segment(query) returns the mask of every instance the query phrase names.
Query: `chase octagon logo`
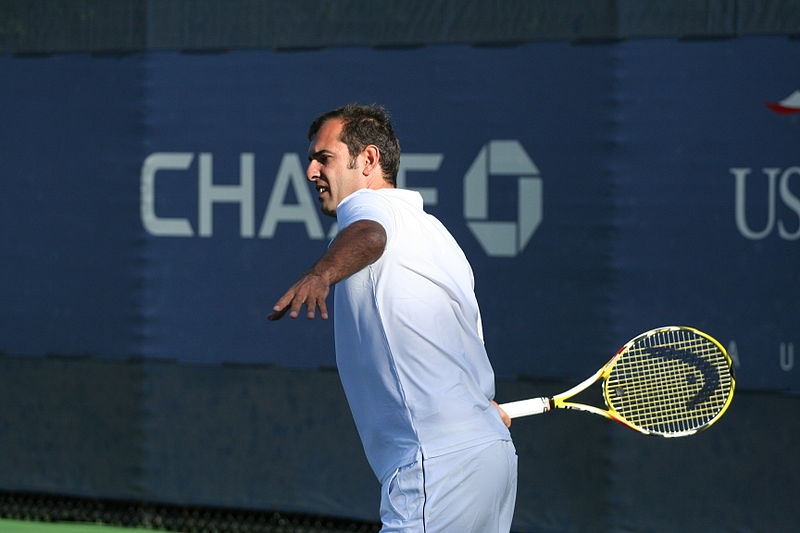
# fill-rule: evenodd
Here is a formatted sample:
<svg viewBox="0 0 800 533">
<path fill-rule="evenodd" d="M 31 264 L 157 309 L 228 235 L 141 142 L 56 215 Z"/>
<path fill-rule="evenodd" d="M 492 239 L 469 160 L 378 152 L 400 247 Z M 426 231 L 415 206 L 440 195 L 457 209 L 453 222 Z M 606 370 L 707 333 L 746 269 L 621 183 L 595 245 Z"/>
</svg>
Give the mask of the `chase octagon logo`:
<svg viewBox="0 0 800 533">
<path fill-rule="evenodd" d="M 517 140 L 492 140 L 482 148 L 464 176 L 464 216 L 469 228 L 489 256 L 500 257 L 513 257 L 519 254 L 526 246 L 542 221 L 543 213 L 542 182 L 537 167 Z M 493 177 L 517 180 L 518 203 L 516 221 L 501 221 L 489 219 L 489 180 Z"/>
</svg>

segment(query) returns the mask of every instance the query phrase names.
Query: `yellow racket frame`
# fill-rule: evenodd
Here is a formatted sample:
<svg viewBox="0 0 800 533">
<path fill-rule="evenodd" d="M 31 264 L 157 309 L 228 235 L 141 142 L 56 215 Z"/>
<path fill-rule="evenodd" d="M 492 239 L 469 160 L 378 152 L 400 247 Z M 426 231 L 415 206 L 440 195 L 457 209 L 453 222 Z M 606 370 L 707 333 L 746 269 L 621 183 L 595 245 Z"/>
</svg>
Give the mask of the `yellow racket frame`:
<svg viewBox="0 0 800 533">
<path fill-rule="evenodd" d="M 709 427 L 719 420 L 731 404 L 735 388 L 735 379 L 732 361 L 724 347 L 713 337 L 695 328 L 683 326 L 666 326 L 647 331 L 630 340 L 602 367 L 594 374 L 572 388 L 550 398 L 536 398 L 503 404 L 501 406 L 512 418 L 543 413 L 557 408 L 576 410 L 592 413 L 614 420 L 640 433 L 671 438 L 691 435 Z M 631 348 L 640 344 L 644 339 L 661 334 L 678 333 L 682 331 L 691 333 L 709 342 L 722 354 L 728 373 L 724 378 L 730 380 L 730 386 L 721 408 L 707 421 L 696 427 L 675 431 L 656 431 L 648 429 L 625 417 L 613 406 L 615 401 L 612 397 L 608 379 L 617 364 L 628 352 Z M 603 381 L 603 397 L 606 405 L 606 409 L 569 400 L 602 378 Z"/>
<path fill-rule="evenodd" d="M 680 437 L 692 435 L 709 427 L 718 421 L 728 409 L 732 401 L 735 389 L 735 379 L 733 363 L 731 358 L 721 343 L 709 335 L 695 328 L 686 326 L 666 326 L 647 331 L 628 341 L 596 375 L 594 379 L 603 379 L 603 396 L 607 409 L 600 409 L 590 406 L 586 406 L 579 408 L 597 413 L 617 421 L 643 434 L 656 435 L 668 438 Z M 730 382 L 725 399 L 717 412 L 707 421 L 696 427 L 681 430 L 659 431 L 648 429 L 626 417 L 613 407 L 614 401 L 610 387 L 609 377 L 621 358 L 625 356 L 632 347 L 638 345 L 643 339 L 656 336 L 660 334 L 677 334 L 681 332 L 688 332 L 701 338 L 713 345 L 723 357 L 727 373 L 724 377 Z M 577 404 L 566 402 L 566 393 L 557 396 L 564 398 L 560 403 L 566 408 L 578 408 Z M 557 407 L 559 402 L 554 396 L 554 403 Z"/>
</svg>

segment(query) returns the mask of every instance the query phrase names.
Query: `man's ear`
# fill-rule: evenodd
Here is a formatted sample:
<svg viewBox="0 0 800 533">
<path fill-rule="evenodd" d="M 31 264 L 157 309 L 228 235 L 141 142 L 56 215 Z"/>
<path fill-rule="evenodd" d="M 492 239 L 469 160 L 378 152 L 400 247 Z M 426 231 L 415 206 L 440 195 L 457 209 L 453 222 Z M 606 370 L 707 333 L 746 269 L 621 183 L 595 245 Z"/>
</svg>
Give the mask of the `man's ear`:
<svg viewBox="0 0 800 533">
<path fill-rule="evenodd" d="M 376 145 L 369 145 L 364 148 L 363 152 L 365 159 L 364 166 L 362 170 L 363 174 L 367 176 L 373 173 L 377 168 L 380 172 L 380 151 Z"/>
</svg>

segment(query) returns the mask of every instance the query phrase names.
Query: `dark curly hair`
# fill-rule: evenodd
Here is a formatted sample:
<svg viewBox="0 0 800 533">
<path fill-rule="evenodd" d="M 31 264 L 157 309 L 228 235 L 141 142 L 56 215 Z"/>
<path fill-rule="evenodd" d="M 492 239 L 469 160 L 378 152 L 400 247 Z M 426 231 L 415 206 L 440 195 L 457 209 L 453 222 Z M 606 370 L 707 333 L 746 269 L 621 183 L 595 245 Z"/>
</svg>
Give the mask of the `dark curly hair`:
<svg viewBox="0 0 800 533">
<path fill-rule="evenodd" d="M 382 106 L 376 104 L 366 105 L 352 103 L 342 107 L 332 110 L 321 115 L 312 122 L 308 132 L 308 140 L 312 139 L 327 120 L 334 119 L 340 119 L 344 122 L 340 139 L 347 147 L 352 160 L 351 165 L 355 163 L 355 159 L 363 150 L 367 146 L 372 144 L 378 147 L 380 154 L 380 163 L 384 178 L 388 182 L 395 186 L 400 160 L 400 145 L 393 129 L 388 111 Z"/>
</svg>

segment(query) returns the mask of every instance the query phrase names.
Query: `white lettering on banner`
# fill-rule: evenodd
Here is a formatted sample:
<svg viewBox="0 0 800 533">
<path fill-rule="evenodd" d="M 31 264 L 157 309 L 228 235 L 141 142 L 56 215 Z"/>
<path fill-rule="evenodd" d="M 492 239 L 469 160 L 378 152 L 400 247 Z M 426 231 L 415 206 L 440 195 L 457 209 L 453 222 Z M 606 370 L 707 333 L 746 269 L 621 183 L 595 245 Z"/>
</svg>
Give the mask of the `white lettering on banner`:
<svg viewBox="0 0 800 533">
<path fill-rule="evenodd" d="M 782 372 L 792 372 L 795 368 L 795 344 L 792 342 L 780 342 L 778 346 L 777 357 L 778 366 Z M 733 362 L 735 368 L 739 368 L 741 364 L 738 348 L 736 341 L 732 340 L 727 344 L 727 351 Z M 773 363 L 776 360 L 772 359 Z"/>
<path fill-rule="evenodd" d="M 795 240 L 800 239 L 800 198 L 791 191 L 790 181 L 793 176 L 800 176 L 800 167 L 791 167 L 784 170 L 777 168 L 765 168 L 761 170 L 767 179 L 766 198 L 767 212 L 766 221 L 761 229 L 753 229 L 747 219 L 747 198 L 748 194 L 747 179 L 752 172 L 752 168 L 729 168 L 735 179 L 735 219 L 737 228 L 743 237 L 753 240 L 763 239 L 772 233 L 777 221 L 778 235 L 785 240 Z M 776 190 L 783 204 L 794 212 L 798 220 L 796 229 L 792 231 L 788 228 L 783 219 L 778 219 L 776 212 Z"/>
<path fill-rule="evenodd" d="M 464 216 L 468 226 L 489 256 L 513 257 L 525 248 L 542 220 L 542 183 L 538 169 L 517 140 L 493 140 L 484 146 L 464 177 Z M 334 221 L 326 235 L 298 153 L 284 153 L 258 230 L 258 238 L 274 238 L 280 223 L 302 223 L 310 239 L 334 238 L 338 228 Z M 214 184 L 213 153 L 200 153 L 198 157 L 197 182 L 198 203 L 197 212 L 199 237 L 212 237 L 214 229 L 214 206 L 221 204 L 235 204 L 239 211 L 239 231 L 241 238 L 255 237 L 255 159 L 253 153 L 240 153 L 239 184 Z M 159 217 L 156 212 L 156 179 L 160 171 L 188 171 L 196 157 L 194 153 L 178 153 L 158 152 L 147 157 L 142 165 L 140 208 L 142 224 L 149 233 L 156 236 L 193 237 L 195 233 L 189 218 Z M 415 187 L 408 184 L 408 174 L 416 172 L 438 172 L 444 159 L 442 153 L 408 153 L 401 156 L 397 179 L 398 187 L 419 191 L 426 206 L 438 205 L 438 189 L 434 187 Z M 489 179 L 492 175 L 517 178 L 518 206 L 516 221 L 489 220 Z M 294 199 L 292 203 L 286 202 L 290 192 Z"/>
<path fill-rule="evenodd" d="M 322 239 L 324 234 L 310 190 L 305 172 L 301 166 L 299 156 L 295 153 L 285 153 L 282 159 L 259 232 L 259 237 L 272 238 L 279 222 L 304 222 L 309 239 Z M 297 200 L 298 204 L 285 204 L 286 193 L 291 186 Z"/>
<path fill-rule="evenodd" d="M 259 237 L 270 238 L 274 235 L 277 225 L 282 222 L 299 222 L 304 223 L 309 239 L 324 239 L 324 232 L 299 157 L 296 153 L 286 153 L 283 157 L 260 227 Z M 213 156 L 209 153 L 200 153 L 198 159 L 198 209 L 199 235 L 203 237 L 213 236 L 213 208 L 215 204 L 224 203 L 238 204 L 240 219 L 240 236 L 249 238 L 254 236 L 254 214 L 255 188 L 254 155 L 250 153 L 240 153 L 240 177 L 238 185 L 215 185 L 213 178 Z M 158 236 L 190 237 L 195 235 L 189 219 L 160 217 L 155 213 L 156 179 L 158 172 L 169 170 L 189 170 L 194 159 L 194 153 L 153 153 L 145 159 L 141 171 L 140 214 L 143 225 L 150 234 Z M 296 204 L 284 203 L 290 186 L 296 199 Z"/>
<path fill-rule="evenodd" d="M 423 171 L 434 172 L 438 170 L 444 157 L 443 154 L 437 154 L 431 153 L 423 154 L 411 153 L 402 155 L 400 161 L 396 182 L 397 187 L 402 188 L 406 188 L 419 192 L 423 199 L 424 204 L 430 206 L 434 206 L 438 204 L 438 189 L 430 187 L 421 188 L 409 187 L 407 183 L 407 173 L 410 171 Z"/>
<path fill-rule="evenodd" d="M 468 226 L 488 255 L 498 257 L 513 257 L 523 250 L 538 227 L 542 219 L 542 181 L 539 177 L 539 170 L 517 140 L 493 140 L 483 147 L 464 177 L 464 214 Z M 498 221 L 489 220 L 488 213 L 489 176 L 507 176 L 516 177 L 518 181 L 518 209 L 516 222 Z"/>
<path fill-rule="evenodd" d="M 797 240 L 800 236 L 800 198 L 794 195 L 789 188 L 789 177 L 793 175 L 800 176 L 800 167 L 792 167 L 783 172 L 781 177 L 779 189 L 781 198 L 786 206 L 794 211 L 798 218 L 797 230 L 793 233 L 789 233 L 785 228 L 782 221 L 778 221 L 779 231 L 782 238 L 790 240 Z"/>
<path fill-rule="evenodd" d="M 732 360 L 733 364 L 735 368 L 740 368 L 740 362 L 737 343 L 734 341 L 730 341 L 727 347 L 727 351 Z"/>
<path fill-rule="evenodd" d="M 781 369 L 786 372 L 791 371 L 794 367 L 795 360 L 794 355 L 794 343 L 781 343 L 779 351 L 780 365 Z"/>
<path fill-rule="evenodd" d="M 189 221 L 183 218 L 160 218 L 155 213 L 155 185 L 156 175 L 159 170 L 185 170 L 190 167 L 193 157 L 192 153 L 154 153 L 147 157 L 143 163 L 141 175 L 140 214 L 143 225 L 148 232 L 157 236 L 175 236 L 188 237 L 194 234 Z"/>
<path fill-rule="evenodd" d="M 213 204 L 218 203 L 237 203 L 240 208 L 240 233 L 242 237 L 252 237 L 254 233 L 254 213 L 253 204 L 254 182 L 254 161 L 252 153 L 241 153 L 240 158 L 240 185 L 213 185 L 212 155 L 208 153 L 201 153 L 199 157 L 199 214 L 200 236 L 209 238 L 213 233 Z"/>
</svg>

